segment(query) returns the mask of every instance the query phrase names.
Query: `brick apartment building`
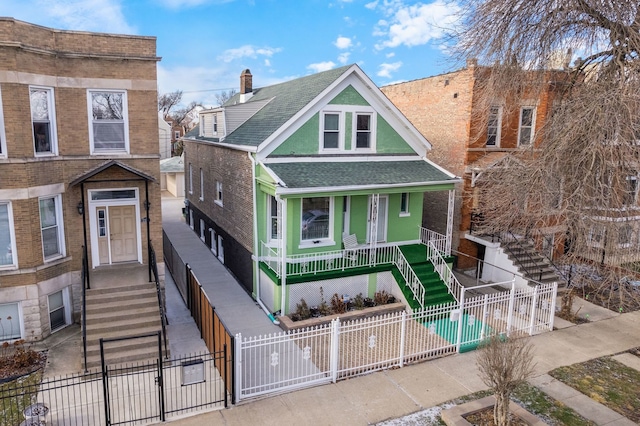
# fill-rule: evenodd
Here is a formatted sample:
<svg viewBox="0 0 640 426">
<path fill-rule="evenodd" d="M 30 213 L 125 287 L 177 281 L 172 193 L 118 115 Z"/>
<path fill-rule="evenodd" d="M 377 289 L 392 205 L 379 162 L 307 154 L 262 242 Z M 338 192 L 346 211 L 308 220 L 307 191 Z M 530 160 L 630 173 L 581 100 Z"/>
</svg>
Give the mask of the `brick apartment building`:
<svg viewBox="0 0 640 426">
<path fill-rule="evenodd" d="M 505 99 L 496 99 L 487 110 L 479 99 L 479 82 L 489 69 L 477 65 L 477 60 L 468 60 L 465 68 L 452 72 L 422 79 L 381 87 L 383 92 L 433 145 L 432 159 L 457 175 L 463 177 L 463 184 L 457 188 L 454 227 L 454 245 L 461 254 L 458 259 L 458 266 L 464 268 L 474 267 L 477 263 L 473 258 L 484 258 L 487 241 L 472 235 L 472 216 L 478 212 L 479 202 L 476 191 L 477 179 L 484 173 L 508 160 L 509 155 L 536 142 L 535 136 L 547 119 L 553 101 L 555 85 L 549 84 L 547 89 L 538 96 L 507 107 Z M 544 249 L 549 258 L 562 249 L 563 230 L 561 225 L 541 230 L 536 243 L 539 250 Z M 432 198 L 424 201 L 433 203 L 424 207 L 424 226 L 441 231 L 448 213 L 437 207 L 443 205 L 439 200 Z M 549 73 L 550 79 L 561 79 L 565 74 L 560 72 Z M 484 119 L 478 119 L 482 114 Z"/>
<path fill-rule="evenodd" d="M 148 264 L 148 242 L 154 240 L 158 260 L 162 258 L 159 173 L 156 56 L 155 37 L 114 35 L 51 29 L 8 18 L 0 19 L 0 341 L 41 339 L 72 322 L 80 312 L 82 290 L 81 275 L 84 245 L 87 249 L 89 270 L 119 263 Z"/>
</svg>

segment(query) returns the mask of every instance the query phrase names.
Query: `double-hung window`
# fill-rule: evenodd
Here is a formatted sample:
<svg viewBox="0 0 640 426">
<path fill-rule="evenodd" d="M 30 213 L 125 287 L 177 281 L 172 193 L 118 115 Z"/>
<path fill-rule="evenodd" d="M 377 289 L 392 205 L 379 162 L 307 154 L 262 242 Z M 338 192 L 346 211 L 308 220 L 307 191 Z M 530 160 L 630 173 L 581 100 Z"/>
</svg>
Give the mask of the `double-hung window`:
<svg viewBox="0 0 640 426">
<path fill-rule="evenodd" d="M 39 199 L 39 205 L 43 253 L 45 261 L 61 257 L 65 255 L 64 235 L 61 204 L 61 195 L 47 197 L 43 197 Z"/>
<path fill-rule="evenodd" d="M 488 119 L 487 130 L 487 137 L 486 146 L 500 146 L 501 127 L 502 109 L 500 106 L 491 106 Z"/>
<path fill-rule="evenodd" d="M 0 93 L 0 158 L 4 158 L 7 156 L 6 149 L 7 151 L 6 142 L 6 136 L 5 131 L 3 113 L 2 100 L 1 91 Z"/>
<path fill-rule="evenodd" d="M 622 248 L 626 248 L 631 246 L 633 241 L 633 227 L 628 224 L 624 224 L 619 228 L 618 235 L 618 246 Z"/>
<path fill-rule="evenodd" d="M 408 216 L 410 215 L 409 206 L 409 193 L 401 193 L 400 214 L 400 216 Z"/>
<path fill-rule="evenodd" d="M 355 145 L 356 149 L 371 149 L 372 129 L 372 114 L 355 113 L 356 121 L 356 138 Z"/>
<path fill-rule="evenodd" d="M 0 202 L 0 269 L 15 267 L 17 264 L 15 239 L 15 235 L 13 225 L 13 219 L 11 205 L 9 202 Z"/>
<path fill-rule="evenodd" d="M 90 140 L 92 153 L 129 153 L 128 121 L 127 102 L 127 93 L 124 91 L 110 90 L 89 90 L 88 95 Z"/>
<path fill-rule="evenodd" d="M 200 198 L 199 196 L 200 201 L 204 201 L 204 177 L 203 170 L 204 169 L 200 168 Z"/>
<path fill-rule="evenodd" d="M 52 332 L 57 330 L 65 326 L 70 323 L 68 292 L 68 288 L 67 288 L 48 295 L 48 301 L 50 325 Z"/>
<path fill-rule="evenodd" d="M 322 115 L 323 127 L 323 135 L 322 146 L 324 150 L 335 150 L 339 149 L 341 145 L 340 140 L 340 128 L 341 114 L 337 112 L 326 112 Z"/>
<path fill-rule="evenodd" d="M 330 197 L 315 197 L 311 198 L 302 198 L 301 229 L 301 240 L 314 243 L 319 243 L 323 240 L 329 240 L 331 233 L 332 219 L 331 221 L 332 203 Z"/>
<path fill-rule="evenodd" d="M 626 206 L 634 206 L 637 204 L 638 186 L 638 175 L 631 175 L 626 177 L 626 181 L 627 185 L 626 190 L 623 195 L 623 204 Z"/>
<path fill-rule="evenodd" d="M 518 142 L 520 146 L 526 146 L 531 144 L 534 138 L 535 114 L 535 107 L 531 107 L 527 106 L 521 108 L 520 112 L 519 131 Z"/>
<path fill-rule="evenodd" d="M 193 167 L 191 163 L 189 165 L 189 194 L 193 194 Z"/>
<path fill-rule="evenodd" d="M 218 125 L 217 114 L 214 114 L 213 117 L 213 130 L 214 134 L 216 134 L 218 130 Z"/>
<path fill-rule="evenodd" d="M 57 155 L 57 140 L 55 120 L 54 95 L 52 88 L 40 87 L 31 86 L 30 89 L 30 103 L 35 156 L 48 155 Z"/>
<path fill-rule="evenodd" d="M 269 194 L 268 199 L 268 223 L 269 241 L 278 240 L 280 236 L 278 208 L 278 203 L 275 197 Z"/>
</svg>

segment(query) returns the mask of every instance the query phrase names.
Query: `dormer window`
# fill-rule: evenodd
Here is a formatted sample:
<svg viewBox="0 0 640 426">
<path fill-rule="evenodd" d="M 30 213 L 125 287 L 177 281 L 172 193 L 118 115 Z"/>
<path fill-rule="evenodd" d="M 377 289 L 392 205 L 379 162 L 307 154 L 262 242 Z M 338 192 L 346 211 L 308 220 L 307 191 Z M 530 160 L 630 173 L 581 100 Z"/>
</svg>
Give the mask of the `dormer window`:
<svg viewBox="0 0 640 426">
<path fill-rule="evenodd" d="M 323 149 L 327 150 L 330 149 L 340 149 L 340 113 L 325 113 L 323 116 L 324 129 L 323 138 Z"/>
<path fill-rule="evenodd" d="M 371 114 L 356 114 L 356 149 L 371 149 Z"/>
</svg>

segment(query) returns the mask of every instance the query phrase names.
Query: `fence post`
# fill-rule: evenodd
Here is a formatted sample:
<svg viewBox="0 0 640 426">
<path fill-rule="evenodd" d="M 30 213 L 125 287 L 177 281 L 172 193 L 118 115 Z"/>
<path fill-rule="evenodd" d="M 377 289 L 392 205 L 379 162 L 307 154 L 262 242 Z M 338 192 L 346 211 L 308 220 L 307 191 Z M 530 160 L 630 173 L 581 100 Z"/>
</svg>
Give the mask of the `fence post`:
<svg viewBox="0 0 640 426">
<path fill-rule="evenodd" d="M 488 309 L 488 294 L 485 294 L 484 297 L 483 309 L 482 322 L 481 334 L 480 336 L 481 340 L 484 340 L 485 338 L 487 323 L 488 318 L 489 314 Z"/>
<path fill-rule="evenodd" d="M 235 394 L 233 403 L 237 405 L 240 401 L 240 396 L 242 393 L 242 381 L 241 379 L 243 375 L 242 366 L 242 337 L 241 333 L 237 333 L 235 337 L 235 357 L 234 355 L 235 365 L 234 367 L 235 371 L 235 384 L 234 386 L 235 390 Z"/>
<path fill-rule="evenodd" d="M 533 335 L 534 326 L 536 314 L 536 310 L 537 298 L 539 290 L 539 285 L 536 285 L 536 287 L 534 287 L 533 297 L 531 310 L 531 314 L 529 330 L 529 336 Z"/>
<path fill-rule="evenodd" d="M 161 333 L 162 332 L 158 331 L 158 355 L 157 364 L 158 372 L 157 383 L 160 388 L 159 393 L 160 411 L 160 419 L 163 423 L 166 419 L 166 416 L 164 386 L 164 380 L 162 354 L 162 344 Z"/>
<path fill-rule="evenodd" d="M 339 351 L 340 321 L 341 319 L 337 318 L 332 321 L 331 326 L 331 345 L 330 366 L 332 381 L 335 384 L 337 380 Z"/>
<path fill-rule="evenodd" d="M 460 312 L 459 314 L 458 325 L 457 335 L 456 350 L 457 353 L 460 353 L 462 334 L 463 316 L 464 312 L 465 292 L 465 288 L 463 287 L 461 292 L 459 308 Z"/>
<path fill-rule="evenodd" d="M 403 311 L 401 316 L 402 320 L 401 325 L 401 339 L 400 343 L 399 360 L 399 367 L 403 367 L 404 355 L 405 348 L 406 328 L 406 311 Z"/>
<path fill-rule="evenodd" d="M 555 315 L 557 296 L 557 289 L 558 283 L 554 281 L 553 286 L 553 290 L 552 294 L 550 310 L 549 315 L 550 315 L 549 326 L 549 331 L 553 331 L 553 330 Z"/>
<path fill-rule="evenodd" d="M 509 335 L 511 330 L 513 313 L 514 306 L 515 292 L 515 278 L 512 282 L 512 287 L 510 292 L 510 296 L 508 309 L 507 328 L 506 332 L 507 338 Z"/>
</svg>

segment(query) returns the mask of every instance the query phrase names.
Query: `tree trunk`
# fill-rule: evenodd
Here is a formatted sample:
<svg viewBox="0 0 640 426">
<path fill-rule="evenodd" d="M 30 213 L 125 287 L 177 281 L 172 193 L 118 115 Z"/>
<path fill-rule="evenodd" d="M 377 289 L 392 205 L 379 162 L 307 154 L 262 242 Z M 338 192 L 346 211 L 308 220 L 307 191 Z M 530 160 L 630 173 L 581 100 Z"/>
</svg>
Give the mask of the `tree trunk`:
<svg viewBox="0 0 640 426">
<path fill-rule="evenodd" d="M 509 409 L 509 398 L 507 394 L 495 393 L 496 403 L 494 409 L 494 424 L 498 426 L 510 426 Z"/>
</svg>

